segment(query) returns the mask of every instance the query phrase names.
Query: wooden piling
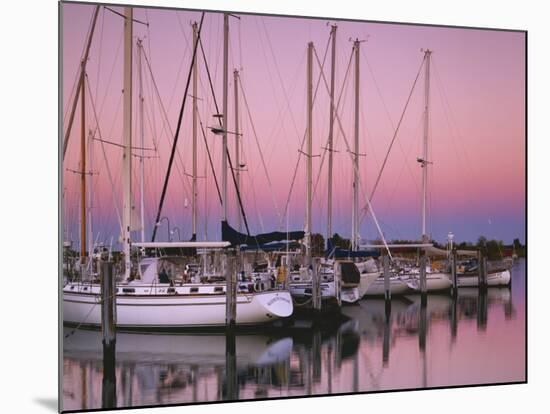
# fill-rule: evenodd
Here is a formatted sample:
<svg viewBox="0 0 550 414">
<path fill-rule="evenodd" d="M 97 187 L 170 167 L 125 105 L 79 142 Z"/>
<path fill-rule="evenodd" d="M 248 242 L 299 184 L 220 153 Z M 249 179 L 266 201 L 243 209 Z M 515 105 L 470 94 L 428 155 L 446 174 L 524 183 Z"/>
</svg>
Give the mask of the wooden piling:
<svg viewBox="0 0 550 414">
<path fill-rule="evenodd" d="M 487 263 L 487 257 L 484 256 L 482 259 L 483 266 L 482 267 L 482 287 L 486 289 L 487 287 L 488 268 Z"/>
<path fill-rule="evenodd" d="M 426 255 L 424 250 L 421 250 L 420 253 L 420 261 L 419 259 L 420 265 L 419 279 L 421 298 L 421 304 L 425 304 L 427 300 L 427 291 L 426 268 Z"/>
<path fill-rule="evenodd" d="M 383 342 L 382 365 L 384 367 L 388 367 L 389 363 L 390 348 L 391 340 L 391 309 L 389 310 L 386 306 L 383 335 Z"/>
<path fill-rule="evenodd" d="M 116 408 L 116 374 L 115 370 L 116 356 L 116 282 L 113 272 L 113 262 L 107 261 L 102 263 L 101 282 L 101 320 L 103 351 L 103 369 L 102 392 L 102 408 Z"/>
<path fill-rule="evenodd" d="M 230 330 L 235 329 L 236 319 L 236 310 L 237 292 L 236 269 L 236 260 L 235 256 L 229 254 L 224 256 L 225 265 L 226 285 L 226 328 Z"/>
<path fill-rule="evenodd" d="M 225 372 L 226 376 L 225 381 L 225 390 L 224 400 L 230 401 L 234 401 L 238 400 L 238 383 L 237 372 L 236 349 L 236 339 L 234 330 L 229 330 L 226 334 L 226 368 Z"/>
<path fill-rule="evenodd" d="M 384 286 L 385 308 L 386 313 L 391 312 L 391 292 L 390 281 L 389 260 L 389 256 L 384 254 L 383 259 L 383 264 Z"/>
<path fill-rule="evenodd" d="M 479 251 L 478 254 L 478 288 L 482 289 L 486 289 L 487 285 L 487 258 L 483 255 L 481 251 Z"/>
<path fill-rule="evenodd" d="M 319 258 L 313 258 L 312 261 L 312 308 L 316 311 L 321 311 L 321 291 L 320 280 L 321 278 L 319 270 L 319 265 L 320 261 Z"/>
<path fill-rule="evenodd" d="M 451 253 L 451 264 L 452 286 L 452 293 L 453 297 L 457 297 L 458 292 L 458 288 L 457 267 L 457 254 L 455 249 L 453 249 Z"/>
<path fill-rule="evenodd" d="M 116 281 L 113 272 L 113 262 L 107 261 L 102 263 L 101 292 L 101 321 L 103 344 L 108 347 L 115 345 L 116 341 Z"/>
</svg>

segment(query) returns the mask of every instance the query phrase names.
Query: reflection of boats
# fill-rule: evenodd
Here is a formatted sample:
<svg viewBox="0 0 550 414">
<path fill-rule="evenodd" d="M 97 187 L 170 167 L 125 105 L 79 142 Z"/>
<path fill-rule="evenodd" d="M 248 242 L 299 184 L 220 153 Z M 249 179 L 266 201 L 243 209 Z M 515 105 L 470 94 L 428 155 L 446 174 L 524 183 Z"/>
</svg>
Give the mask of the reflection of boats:
<svg viewBox="0 0 550 414">
<path fill-rule="evenodd" d="M 168 363 L 172 362 L 193 365 L 225 365 L 226 353 L 226 339 L 224 334 L 197 334 L 117 332 L 116 345 L 116 362 L 154 363 Z M 235 335 L 235 350 L 238 363 L 243 365 L 252 364 L 259 364 L 264 365 L 278 362 L 289 358 L 293 343 L 292 338 L 286 337 L 278 340 L 268 335 L 244 335 Z M 80 329 L 73 332 L 71 328 L 64 327 L 64 357 L 81 360 L 96 360 L 100 362 L 103 358 L 101 331 Z"/>
<path fill-rule="evenodd" d="M 160 283 L 159 278 L 159 270 L 168 267 L 168 263 L 175 268 L 181 267 L 183 258 L 177 257 L 171 258 L 146 258 L 140 264 L 140 279 L 125 282 L 117 285 L 116 291 L 117 315 L 117 327 L 146 329 L 155 328 L 183 328 L 224 326 L 226 314 L 226 285 L 224 280 L 211 281 L 204 280 L 199 283 L 188 283 L 174 284 L 173 279 L 168 283 Z M 288 291 L 280 290 L 272 290 L 270 285 L 263 281 L 245 280 L 237 283 L 237 298 L 236 325 L 247 325 L 268 322 L 278 318 L 291 316 L 293 309 L 292 301 Z M 100 285 L 93 283 L 69 283 L 63 289 L 63 320 L 67 323 L 97 326 L 101 324 Z"/>
</svg>

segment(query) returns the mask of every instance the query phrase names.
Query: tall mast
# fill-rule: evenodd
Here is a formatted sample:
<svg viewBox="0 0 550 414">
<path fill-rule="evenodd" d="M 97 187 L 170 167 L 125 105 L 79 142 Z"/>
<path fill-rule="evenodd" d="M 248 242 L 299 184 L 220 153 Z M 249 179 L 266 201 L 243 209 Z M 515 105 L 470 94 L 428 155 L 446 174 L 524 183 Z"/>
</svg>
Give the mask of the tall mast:
<svg viewBox="0 0 550 414">
<path fill-rule="evenodd" d="M 193 136 L 193 162 L 192 169 L 193 167 L 192 195 L 192 240 L 196 240 L 197 228 L 197 200 L 198 196 L 197 183 L 197 92 L 197 59 L 195 59 L 193 65 L 193 114 L 192 118 Z M 195 21 L 192 26 L 193 32 L 193 45 L 194 51 L 197 47 L 198 35 L 198 27 Z"/>
<path fill-rule="evenodd" d="M 125 264 L 125 277 L 130 277 L 131 264 L 130 249 L 132 201 L 132 155 L 131 151 L 132 145 L 132 43 L 132 31 L 133 9 L 130 7 L 125 7 L 124 38 L 124 74 L 123 121 L 123 172 L 122 176 L 123 192 L 123 249 Z"/>
<path fill-rule="evenodd" d="M 422 172 L 422 241 L 427 242 L 429 238 L 427 234 L 426 225 L 427 194 L 428 166 L 428 155 L 429 121 L 429 99 L 430 77 L 430 70 L 431 50 L 427 49 L 424 53 L 425 53 L 425 97 L 423 136 L 423 153 L 421 162 Z"/>
<path fill-rule="evenodd" d="M 238 70 L 234 69 L 233 75 L 234 79 L 234 97 L 235 103 L 234 107 L 235 115 L 235 155 L 236 177 L 236 183 L 237 191 L 240 192 L 240 145 L 239 116 L 238 107 L 239 109 L 238 100 Z M 237 228 L 240 233 L 241 230 L 241 215 L 237 209 Z"/>
<path fill-rule="evenodd" d="M 313 50 L 313 42 L 308 42 L 307 59 L 307 155 L 306 153 L 307 161 L 307 190 L 306 213 L 305 240 L 306 242 L 306 255 L 307 265 L 311 265 L 311 258 L 312 254 L 311 249 L 311 241 L 312 219 L 311 215 L 312 207 L 312 116 L 313 94 L 312 74 Z"/>
<path fill-rule="evenodd" d="M 142 40 L 139 38 L 137 42 L 139 78 L 139 107 L 140 129 L 140 142 L 141 146 L 140 169 L 140 208 L 141 230 L 141 241 L 145 243 L 145 213 L 144 190 L 144 160 L 145 156 L 144 151 L 144 102 L 142 76 Z"/>
<path fill-rule="evenodd" d="M 94 12 L 90 33 L 87 42 L 84 54 L 81 63 L 80 76 L 71 111 L 69 118 L 68 124 L 64 139 L 63 155 L 63 159 L 64 159 L 67 149 L 75 113 L 78 100 L 78 96 L 80 91 L 84 89 L 85 77 L 86 65 L 95 28 L 98 15 L 100 9 L 100 5 L 97 5 Z"/>
<path fill-rule="evenodd" d="M 226 12 L 224 15 L 224 43 L 223 66 L 223 109 L 222 122 L 223 138 L 222 171 L 222 187 L 223 209 L 223 220 L 227 221 L 228 206 L 227 199 L 227 165 L 228 161 L 227 156 L 227 131 L 228 83 L 228 48 L 229 26 L 228 20 L 229 16 Z"/>
<path fill-rule="evenodd" d="M 81 240 L 80 263 L 84 264 L 86 260 L 87 248 L 86 250 L 87 240 L 86 233 L 87 235 L 86 216 L 86 147 L 85 124 L 85 88 L 81 87 L 81 98 L 81 158 L 80 163 L 81 169 L 80 173 L 81 189 Z M 86 75 L 82 75 L 83 80 Z"/>
<path fill-rule="evenodd" d="M 333 25 L 331 29 L 332 48 L 331 55 L 331 73 L 330 96 L 330 106 L 329 127 L 328 150 L 328 195 L 327 218 L 327 240 L 332 237 L 332 186 L 333 164 L 333 141 L 334 119 L 334 101 L 335 79 L 335 69 L 336 47 L 336 36 L 337 26 Z"/>
<path fill-rule="evenodd" d="M 88 147 L 87 152 L 89 164 L 89 175 L 87 208 L 88 214 L 88 239 L 90 242 L 89 247 L 90 257 L 93 252 L 93 245 L 94 241 L 93 236 L 92 216 L 93 202 L 93 153 L 93 135 L 91 129 L 88 132 Z"/>
<path fill-rule="evenodd" d="M 354 156 L 353 160 L 354 166 L 352 216 L 352 231 L 351 246 L 353 251 L 357 250 L 359 242 L 359 231 L 358 227 L 359 221 L 359 203 L 358 199 L 359 193 L 359 83 L 360 79 L 359 62 L 360 40 L 354 40 L 355 66 L 355 110 L 354 141 Z"/>
</svg>

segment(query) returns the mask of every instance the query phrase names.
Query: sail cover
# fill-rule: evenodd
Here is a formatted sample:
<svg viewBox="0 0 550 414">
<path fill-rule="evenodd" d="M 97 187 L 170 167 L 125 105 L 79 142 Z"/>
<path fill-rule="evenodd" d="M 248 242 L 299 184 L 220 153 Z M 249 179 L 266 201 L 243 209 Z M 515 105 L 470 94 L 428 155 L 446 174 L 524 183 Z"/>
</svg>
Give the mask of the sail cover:
<svg viewBox="0 0 550 414">
<path fill-rule="evenodd" d="M 278 241 L 289 240 L 298 240 L 303 239 L 305 235 L 305 231 L 279 232 L 273 232 L 254 235 L 247 235 L 239 232 L 230 226 L 226 221 L 222 221 L 222 240 L 230 242 L 233 245 L 252 245 L 257 246 Z"/>
<path fill-rule="evenodd" d="M 327 249 L 325 253 L 327 257 L 340 258 L 355 258 L 376 257 L 380 256 L 380 252 L 373 250 L 365 250 L 353 251 L 350 249 L 344 249 L 333 245 L 333 240 L 329 237 L 327 245 Z"/>
</svg>

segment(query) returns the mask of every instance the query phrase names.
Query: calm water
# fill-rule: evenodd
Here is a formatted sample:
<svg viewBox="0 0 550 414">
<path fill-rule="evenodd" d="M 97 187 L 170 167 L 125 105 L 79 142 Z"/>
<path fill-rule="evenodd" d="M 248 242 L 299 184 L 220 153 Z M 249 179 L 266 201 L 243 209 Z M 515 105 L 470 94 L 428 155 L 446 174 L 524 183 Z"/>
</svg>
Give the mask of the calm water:
<svg viewBox="0 0 550 414">
<path fill-rule="evenodd" d="M 269 331 L 237 336 L 226 344 L 225 335 L 142 334 L 122 333 L 117 334 L 116 378 L 113 384 L 104 378 L 100 332 L 79 330 L 64 341 L 63 382 L 63 406 L 65 410 L 98 408 L 116 405 L 120 407 L 305 395 L 519 381 L 525 381 L 525 263 L 521 261 L 512 269 L 512 288 L 490 288 L 486 295 L 480 295 L 477 289 L 461 288 L 457 301 L 446 295 L 429 295 L 426 308 L 421 306 L 420 297 L 414 295 L 392 301 L 391 314 L 387 318 L 383 300 L 362 300 L 359 305 L 344 308 L 343 313 L 350 319 L 334 325 L 311 329 L 305 320 L 301 328 L 286 332 Z M 226 357 L 226 345 L 234 346 L 235 352 Z"/>
</svg>

